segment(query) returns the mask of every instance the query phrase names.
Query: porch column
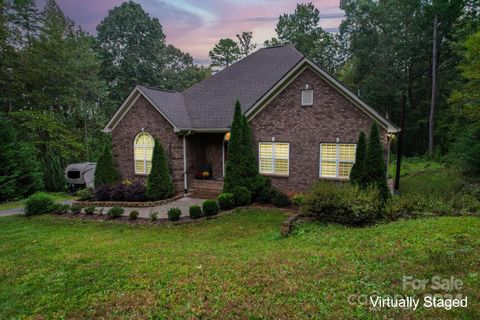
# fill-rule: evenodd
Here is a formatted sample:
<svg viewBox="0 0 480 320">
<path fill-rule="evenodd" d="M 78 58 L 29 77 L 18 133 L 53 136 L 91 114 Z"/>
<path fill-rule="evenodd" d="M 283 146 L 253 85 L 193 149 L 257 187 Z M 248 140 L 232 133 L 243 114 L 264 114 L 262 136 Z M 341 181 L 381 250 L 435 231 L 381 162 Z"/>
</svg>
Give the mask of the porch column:
<svg viewBox="0 0 480 320">
<path fill-rule="evenodd" d="M 188 190 L 187 169 L 187 161 L 186 142 L 186 135 L 184 135 L 183 138 L 183 164 L 184 186 L 184 190 L 185 194 Z"/>
</svg>

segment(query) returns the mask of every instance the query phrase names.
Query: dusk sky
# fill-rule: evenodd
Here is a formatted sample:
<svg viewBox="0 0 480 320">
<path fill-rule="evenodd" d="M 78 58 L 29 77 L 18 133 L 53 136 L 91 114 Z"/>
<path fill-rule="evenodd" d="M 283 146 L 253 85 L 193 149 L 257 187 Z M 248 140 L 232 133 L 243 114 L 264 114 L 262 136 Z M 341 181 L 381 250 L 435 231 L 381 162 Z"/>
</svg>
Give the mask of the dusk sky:
<svg viewBox="0 0 480 320">
<path fill-rule="evenodd" d="M 172 1 L 152 0 L 136 0 L 151 16 L 159 19 L 167 38 L 167 42 L 192 55 L 197 63 L 204 64 L 209 64 L 208 53 L 219 39 L 228 37 L 235 39 L 235 35 L 243 31 L 253 31 L 255 43 L 262 44 L 264 40 L 275 36 L 275 26 L 280 14 L 293 12 L 298 1 L 292 0 L 179 0 Z M 94 35 L 96 26 L 107 14 L 109 10 L 121 4 L 123 0 L 56 0 L 65 13 L 79 25 Z M 321 16 L 320 25 L 328 31 L 337 31 L 344 12 L 339 9 L 339 0 L 314 0 L 310 1 L 320 10 Z M 37 0 L 41 8 L 46 0 Z"/>
</svg>

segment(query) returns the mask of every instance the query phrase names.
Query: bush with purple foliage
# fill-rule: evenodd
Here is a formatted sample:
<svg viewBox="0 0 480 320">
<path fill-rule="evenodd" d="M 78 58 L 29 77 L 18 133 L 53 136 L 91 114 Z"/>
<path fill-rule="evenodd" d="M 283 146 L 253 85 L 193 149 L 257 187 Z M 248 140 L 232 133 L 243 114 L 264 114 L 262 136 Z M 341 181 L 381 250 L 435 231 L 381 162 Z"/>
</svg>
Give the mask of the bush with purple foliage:
<svg viewBox="0 0 480 320">
<path fill-rule="evenodd" d="M 146 191 L 145 185 L 141 181 L 136 181 L 132 183 L 118 183 L 112 186 L 106 185 L 101 185 L 95 188 L 95 198 L 100 201 L 128 201 L 132 202 L 145 201 L 146 199 L 145 193 Z"/>
</svg>

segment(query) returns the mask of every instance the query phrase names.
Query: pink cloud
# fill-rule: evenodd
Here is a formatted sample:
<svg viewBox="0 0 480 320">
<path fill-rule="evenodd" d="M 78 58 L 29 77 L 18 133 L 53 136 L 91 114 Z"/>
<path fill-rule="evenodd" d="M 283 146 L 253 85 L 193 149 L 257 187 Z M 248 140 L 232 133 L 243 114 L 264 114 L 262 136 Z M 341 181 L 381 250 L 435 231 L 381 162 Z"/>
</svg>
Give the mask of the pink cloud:
<svg viewBox="0 0 480 320">
<path fill-rule="evenodd" d="M 208 53 L 219 39 L 228 37 L 234 39 L 236 34 L 245 31 L 252 31 L 254 35 L 254 41 L 260 45 L 267 39 L 275 36 L 275 27 L 278 16 L 284 13 L 290 13 L 294 11 L 297 4 L 296 0 L 192 0 L 165 1 L 159 0 L 136 0 L 151 16 L 159 19 L 164 29 L 168 42 L 189 53 L 198 61 L 204 62 L 208 60 Z M 96 25 L 108 14 L 108 10 L 121 4 L 123 0 L 104 0 L 100 1 L 90 0 L 79 1 L 71 0 L 57 0 L 62 10 L 78 24 L 91 33 L 95 33 Z M 337 29 L 341 19 L 342 12 L 339 8 L 339 0 L 317 0 L 312 2 L 319 9 L 322 16 L 320 25 L 328 30 Z M 45 0 L 41 0 L 38 4 L 43 5 Z"/>
</svg>

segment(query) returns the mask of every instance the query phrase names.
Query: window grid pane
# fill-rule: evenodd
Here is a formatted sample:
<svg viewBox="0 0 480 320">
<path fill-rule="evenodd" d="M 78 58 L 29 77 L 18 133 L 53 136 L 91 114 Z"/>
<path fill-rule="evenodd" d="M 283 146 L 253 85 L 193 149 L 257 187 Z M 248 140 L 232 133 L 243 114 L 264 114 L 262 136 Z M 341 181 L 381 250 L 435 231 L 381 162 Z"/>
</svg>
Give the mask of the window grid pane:
<svg viewBox="0 0 480 320">
<path fill-rule="evenodd" d="M 270 174 L 288 175 L 289 171 L 289 143 L 269 143 L 263 142 L 259 144 L 259 173 Z"/>
<path fill-rule="evenodd" d="M 135 140 L 134 146 L 134 150 L 135 174 L 149 174 L 151 169 L 151 162 L 153 155 L 154 140 L 151 135 L 145 132 L 141 132 L 143 133 L 138 134 Z"/>
<path fill-rule="evenodd" d="M 345 178 L 349 178 L 350 172 L 355 160 L 356 144 L 320 144 L 320 155 L 321 159 L 320 168 L 320 177 Z"/>
</svg>

